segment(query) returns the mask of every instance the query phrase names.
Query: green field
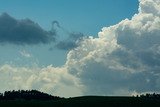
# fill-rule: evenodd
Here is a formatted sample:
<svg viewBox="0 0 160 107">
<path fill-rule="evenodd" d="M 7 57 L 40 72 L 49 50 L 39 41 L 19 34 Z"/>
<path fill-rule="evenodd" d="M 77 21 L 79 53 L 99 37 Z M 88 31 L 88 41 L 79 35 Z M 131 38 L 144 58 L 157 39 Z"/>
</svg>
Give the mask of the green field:
<svg viewBox="0 0 160 107">
<path fill-rule="evenodd" d="M 81 97 L 69 98 L 63 99 L 56 101 L 39 101 L 35 100 L 29 101 L 18 100 L 14 101 L 0 101 L 0 107 L 160 107 L 160 100 L 156 99 L 151 99 L 136 97 L 111 97 L 93 96 L 84 96 L 86 97 Z"/>
</svg>

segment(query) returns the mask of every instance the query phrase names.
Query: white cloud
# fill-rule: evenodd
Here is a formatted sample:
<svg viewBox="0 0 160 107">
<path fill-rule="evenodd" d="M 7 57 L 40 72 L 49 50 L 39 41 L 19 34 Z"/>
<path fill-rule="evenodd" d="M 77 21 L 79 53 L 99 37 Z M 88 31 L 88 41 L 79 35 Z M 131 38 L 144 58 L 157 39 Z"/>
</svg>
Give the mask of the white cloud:
<svg viewBox="0 0 160 107">
<path fill-rule="evenodd" d="M 82 86 L 79 85 L 79 80 L 74 77 L 75 76 L 70 75 L 64 67 L 58 68 L 59 67 L 55 68 L 51 66 L 53 65 L 48 66 L 45 68 L 40 68 L 36 67 L 32 68 L 21 67 L 17 67 L 9 65 L 4 65 L 0 67 L 0 83 L 1 87 L 0 91 L 2 92 L 6 90 L 10 90 L 15 89 L 13 90 L 26 89 L 36 89 L 45 92 L 55 95 L 60 96 L 64 96 L 68 97 L 78 95 L 82 95 L 81 90 Z"/>
<path fill-rule="evenodd" d="M 74 75 L 81 80 L 81 81 L 86 87 L 85 94 L 92 94 L 109 95 L 126 94 L 126 93 L 130 94 L 135 93 L 139 93 L 155 91 L 159 91 L 160 86 L 158 81 L 160 76 L 160 56 L 159 52 L 160 40 L 160 0 L 140 0 L 139 13 L 134 15 L 131 20 L 126 19 L 115 25 L 110 27 L 104 27 L 100 33 L 99 31 L 99 38 L 92 38 L 84 40 L 79 47 L 74 50 L 70 51 L 67 58 L 67 64 L 69 72 Z"/>
<path fill-rule="evenodd" d="M 18 52 L 23 56 L 27 58 L 30 58 L 31 56 L 31 54 L 24 50 Z"/>
</svg>

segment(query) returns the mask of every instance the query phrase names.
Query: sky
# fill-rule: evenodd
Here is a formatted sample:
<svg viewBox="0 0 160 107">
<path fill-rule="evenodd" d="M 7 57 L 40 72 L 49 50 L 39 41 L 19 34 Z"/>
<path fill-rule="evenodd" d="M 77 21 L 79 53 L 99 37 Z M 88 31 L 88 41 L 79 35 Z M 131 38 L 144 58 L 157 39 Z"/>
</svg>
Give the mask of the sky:
<svg viewBox="0 0 160 107">
<path fill-rule="evenodd" d="M 149 92 L 159 92 L 160 86 L 160 71 L 160 23 L 160 0 L 87 0 L 68 0 L 70 1 L 62 0 L 41 0 L 37 1 L 29 0 L 26 1 L 22 0 L 0 0 L 0 79 L 0 92 L 12 89 L 16 90 L 21 89 L 35 89 L 55 95 L 66 97 L 88 95 L 134 95 Z"/>
<path fill-rule="evenodd" d="M 22 0 L 0 0 L 0 14 L 3 14 L 5 12 L 9 15 L 15 19 L 19 20 L 28 18 L 29 19 L 36 23 L 38 23 L 41 28 L 45 30 L 51 30 L 52 25 L 51 23 L 56 20 L 65 30 L 65 31 L 61 29 L 58 29 L 58 33 L 57 38 L 61 40 L 58 41 L 65 41 L 68 36 L 70 36 L 65 32 L 74 33 L 81 33 L 85 35 L 86 36 L 92 36 L 97 37 L 97 32 L 100 31 L 103 26 L 109 26 L 114 24 L 125 18 L 131 18 L 132 15 L 137 12 L 138 2 L 137 0 L 130 1 L 128 0 L 121 0 L 123 1 L 115 0 L 117 1 L 109 0 L 101 0 L 101 2 L 98 1 L 100 0 L 91 1 L 93 0 L 79 0 L 81 1 L 75 0 L 71 0 L 67 1 L 63 0 L 41 0 L 37 1 L 29 0 L 26 1 Z M 46 66 L 50 64 L 52 64 L 56 66 L 60 66 L 64 64 L 66 60 L 66 56 L 69 49 L 69 47 L 62 47 L 62 49 L 59 49 L 54 48 L 55 46 L 42 46 L 39 49 L 39 45 L 34 47 L 28 46 L 30 47 L 24 46 L 26 47 L 8 46 L 7 48 L 12 48 L 7 50 L 6 47 L 2 47 L 1 46 L 1 50 L 3 50 L 3 54 L 2 52 L 3 57 L 0 61 L 3 65 L 4 62 L 9 63 L 17 63 L 25 65 L 29 65 L 25 63 L 24 62 L 24 58 L 19 58 L 20 55 L 17 55 L 22 51 L 24 51 L 30 53 L 35 57 L 28 61 L 29 62 L 33 60 L 41 66 Z M 7 53 L 11 52 L 15 55 L 13 57 L 5 53 Z M 48 51 L 48 48 L 53 48 L 52 51 Z M 18 53 L 16 52 L 21 51 Z M 22 59 L 22 61 L 18 61 L 21 60 Z"/>
</svg>

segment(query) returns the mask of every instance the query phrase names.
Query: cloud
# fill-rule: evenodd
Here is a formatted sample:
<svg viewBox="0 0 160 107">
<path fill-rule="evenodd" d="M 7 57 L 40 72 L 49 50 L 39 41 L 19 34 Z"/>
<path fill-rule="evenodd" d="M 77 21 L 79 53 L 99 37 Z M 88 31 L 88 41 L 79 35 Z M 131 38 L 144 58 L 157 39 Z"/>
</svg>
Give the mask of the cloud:
<svg viewBox="0 0 160 107">
<path fill-rule="evenodd" d="M 7 90 L 11 90 L 12 89 L 16 90 L 23 89 L 34 89 L 49 93 L 55 95 L 60 96 L 64 97 L 62 96 L 68 97 L 78 95 L 82 95 L 81 90 L 82 87 L 79 85 L 79 81 L 74 76 L 70 75 L 64 67 L 58 68 L 59 67 L 54 67 L 51 65 L 48 66 L 44 68 L 35 67 L 35 65 L 33 68 L 25 67 L 19 67 L 11 65 L 6 64 L 2 66 L 0 66 L 0 80 L 1 87 L 0 91 L 3 92 Z"/>
<path fill-rule="evenodd" d="M 12 17 L 6 13 L 4 13 L 0 15 L 0 43 L 3 44 L 10 43 L 8 44 L 25 45 L 31 45 L 42 44 L 46 44 L 51 42 L 55 40 L 56 32 L 50 31 L 46 31 L 43 29 L 36 23 L 29 19 L 26 19 L 18 20 Z"/>
<path fill-rule="evenodd" d="M 23 56 L 27 58 L 30 58 L 31 56 L 32 55 L 24 50 L 18 52 Z"/>
<path fill-rule="evenodd" d="M 70 50 L 75 48 L 78 47 L 79 43 L 82 41 L 85 36 L 83 33 L 71 32 L 73 33 L 68 33 L 69 36 L 66 40 L 60 41 L 56 44 L 56 48 L 63 50 Z"/>
<path fill-rule="evenodd" d="M 86 86 L 86 90 L 84 90 L 85 96 L 86 94 L 105 95 L 123 95 L 135 93 L 154 92 L 160 92 L 160 86 L 159 82 L 160 74 L 160 55 L 159 51 L 160 43 L 160 0 L 140 0 L 139 12 L 133 16 L 131 20 L 126 19 L 115 25 L 108 27 L 104 27 L 101 32 L 98 33 L 99 38 L 90 38 L 83 40 L 79 46 L 73 50 L 68 53 L 66 65 L 68 66 L 68 72 L 80 79 L 83 85 Z"/>
<path fill-rule="evenodd" d="M 56 47 L 57 49 L 66 50 L 70 50 L 77 47 L 79 43 L 82 39 L 84 36 L 84 34 L 75 32 L 69 32 L 66 30 L 61 26 L 60 25 L 58 21 L 53 21 L 51 30 L 47 31 L 43 29 L 36 23 L 29 19 L 24 19 L 18 20 L 12 17 L 6 13 L 2 13 L 0 16 L 0 44 L 2 45 L 6 44 L 23 45 L 31 45 L 44 44 L 48 44 L 52 42 L 54 42 L 55 43 L 51 45 L 55 45 L 49 50 L 54 50 L 52 49 Z M 57 30 L 62 32 L 64 33 L 62 34 L 67 36 L 67 39 L 65 40 L 58 40 L 57 35 L 58 37 L 58 33 Z"/>
<path fill-rule="evenodd" d="M 58 21 L 53 21 L 52 24 L 52 28 L 54 31 L 55 27 L 54 29 L 55 24 L 56 24 L 58 28 L 62 28 L 61 27 Z"/>
</svg>

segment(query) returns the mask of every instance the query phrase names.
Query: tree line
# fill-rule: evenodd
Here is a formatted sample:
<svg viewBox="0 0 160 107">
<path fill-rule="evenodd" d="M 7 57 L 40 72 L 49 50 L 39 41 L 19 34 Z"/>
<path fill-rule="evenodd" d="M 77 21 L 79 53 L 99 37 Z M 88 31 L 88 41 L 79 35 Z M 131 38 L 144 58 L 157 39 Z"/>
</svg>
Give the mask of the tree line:
<svg viewBox="0 0 160 107">
<path fill-rule="evenodd" d="M 55 100 L 64 99 L 58 96 L 53 96 L 46 93 L 35 90 L 20 90 L 16 91 L 14 90 L 12 91 L 5 91 L 4 93 L 0 93 L 0 100 Z M 160 94 L 153 93 L 153 94 L 148 93 L 146 94 L 139 95 L 135 96 L 138 98 L 151 99 L 156 99 L 160 100 Z"/>
<path fill-rule="evenodd" d="M 147 93 L 145 94 L 140 95 L 141 98 L 145 98 L 156 99 L 160 99 L 160 94 L 152 93 L 154 94 Z"/>
<path fill-rule="evenodd" d="M 46 93 L 41 92 L 36 90 L 20 90 L 16 91 L 15 90 L 11 91 L 5 91 L 4 93 L 0 93 L 0 100 L 57 100 L 62 99 L 58 96 L 53 96 Z"/>
</svg>

